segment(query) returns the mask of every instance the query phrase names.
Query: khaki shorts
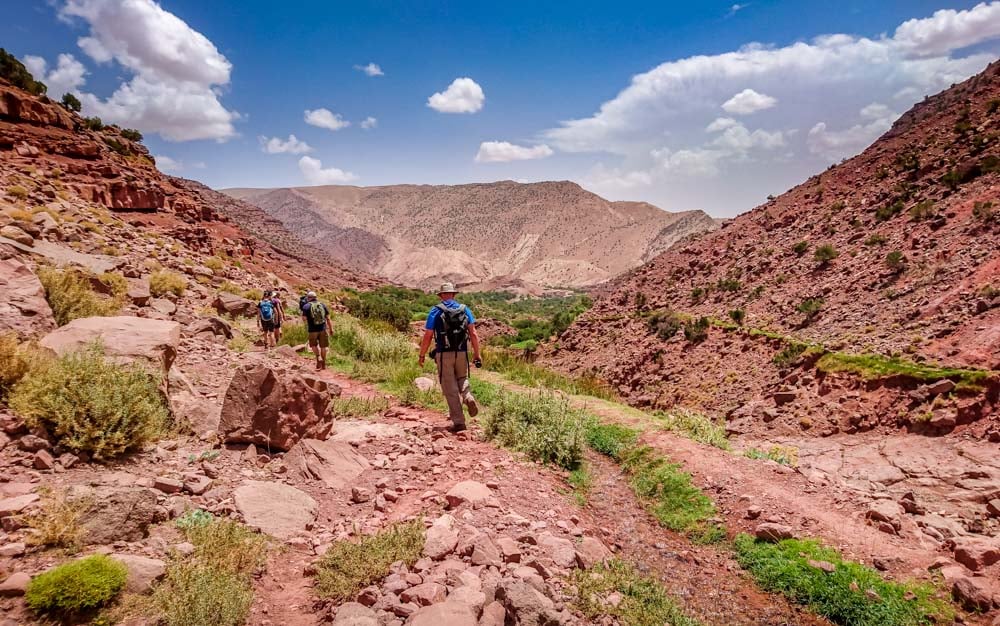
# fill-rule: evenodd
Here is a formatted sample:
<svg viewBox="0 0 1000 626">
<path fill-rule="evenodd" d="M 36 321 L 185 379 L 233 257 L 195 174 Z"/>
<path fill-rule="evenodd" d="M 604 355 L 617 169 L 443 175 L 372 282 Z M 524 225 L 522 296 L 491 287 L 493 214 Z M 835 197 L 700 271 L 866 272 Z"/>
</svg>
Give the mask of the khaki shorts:
<svg viewBox="0 0 1000 626">
<path fill-rule="evenodd" d="M 314 332 L 309 332 L 308 337 L 308 342 L 311 347 L 315 347 L 317 344 L 323 348 L 327 348 L 329 343 L 327 331 Z"/>
</svg>

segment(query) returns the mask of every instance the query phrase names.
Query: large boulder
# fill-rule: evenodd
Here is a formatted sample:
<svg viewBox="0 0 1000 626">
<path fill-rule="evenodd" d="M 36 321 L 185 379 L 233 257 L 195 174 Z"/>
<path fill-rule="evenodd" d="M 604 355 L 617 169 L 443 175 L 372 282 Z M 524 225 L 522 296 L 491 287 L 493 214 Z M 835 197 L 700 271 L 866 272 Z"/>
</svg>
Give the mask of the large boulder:
<svg viewBox="0 0 1000 626">
<path fill-rule="evenodd" d="M 293 487 L 281 483 L 254 481 L 247 481 L 233 492 L 236 509 L 242 514 L 247 525 L 280 539 L 287 540 L 301 534 L 314 521 L 318 506 L 315 500 L 307 494 Z"/>
<path fill-rule="evenodd" d="M 241 443 L 261 445 L 272 450 L 288 451 L 302 439 L 326 439 L 332 430 L 335 417 L 330 407 L 332 398 L 340 395 L 340 387 L 313 375 L 249 364 L 238 369 L 231 380 L 223 403 L 219 427 L 223 440 L 228 443 Z"/>
<path fill-rule="evenodd" d="M 227 314 L 235 317 L 239 316 L 252 317 L 257 316 L 257 304 L 253 301 L 231 293 L 221 291 L 213 302 L 213 307 L 221 314 Z"/>
<path fill-rule="evenodd" d="M 221 406 L 216 400 L 202 396 L 183 373 L 175 368 L 168 373 L 168 398 L 171 412 L 178 425 L 185 425 L 190 433 L 201 435 L 208 433 L 214 433 L 218 428 Z"/>
<path fill-rule="evenodd" d="M 0 260 L 0 288 L 4 295 L 0 302 L 0 332 L 13 331 L 23 338 L 48 332 L 56 328 L 56 324 L 52 312 L 45 298 L 44 290 L 39 280 L 30 268 L 16 258 Z"/>
<path fill-rule="evenodd" d="M 98 341 L 102 344 L 106 355 L 116 361 L 124 363 L 137 362 L 148 364 L 167 373 L 175 359 L 180 341 L 180 325 L 175 322 L 127 316 L 110 317 L 91 317 L 77 319 L 47 335 L 40 341 L 40 345 L 61 355 L 84 348 Z"/>
<path fill-rule="evenodd" d="M 298 472 L 303 477 L 322 481 L 328 487 L 334 489 L 342 489 L 348 486 L 361 474 L 370 467 L 366 459 L 358 453 L 354 447 L 347 443 L 338 441 L 323 441 L 315 439 L 303 439 L 293 446 L 284 459 L 285 463 L 294 471 Z"/>
<path fill-rule="evenodd" d="M 157 504 L 157 496 L 149 489 L 137 487 L 101 487 L 73 486 L 66 495 L 70 502 L 78 504 L 83 509 L 80 518 L 83 543 L 88 545 L 109 544 L 119 541 L 138 541 L 147 537 L 149 526 L 166 518 L 166 511 Z"/>
<path fill-rule="evenodd" d="M 128 570 L 125 590 L 134 593 L 145 593 L 149 591 L 154 583 L 164 577 L 166 572 L 166 563 L 161 560 L 133 554 L 113 554 L 112 558 L 122 563 Z"/>
</svg>

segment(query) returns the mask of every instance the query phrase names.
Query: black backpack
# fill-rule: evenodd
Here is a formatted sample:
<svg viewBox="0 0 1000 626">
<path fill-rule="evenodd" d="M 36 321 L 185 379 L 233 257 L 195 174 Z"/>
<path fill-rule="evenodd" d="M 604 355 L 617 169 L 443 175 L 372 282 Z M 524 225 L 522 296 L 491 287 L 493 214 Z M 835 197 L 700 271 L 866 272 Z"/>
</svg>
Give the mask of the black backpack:
<svg viewBox="0 0 1000 626">
<path fill-rule="evenodd" d="M 465 350 L 468 336 L 468 318 L 465 305 L 460 304 L 458 308 L 451 309 L 442 303 L 436 306 L 440 311 L 435 329 L 439 345 L 442 346 L 441 351 L 452 352 Z"/>
</svg>

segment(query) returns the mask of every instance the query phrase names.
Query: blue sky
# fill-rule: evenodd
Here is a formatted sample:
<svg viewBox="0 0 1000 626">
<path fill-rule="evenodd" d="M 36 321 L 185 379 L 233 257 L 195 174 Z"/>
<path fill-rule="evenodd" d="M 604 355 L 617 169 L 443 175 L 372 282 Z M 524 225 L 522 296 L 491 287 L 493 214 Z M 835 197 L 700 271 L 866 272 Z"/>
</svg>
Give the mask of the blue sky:
<svg viewBox="0 0 1000 626">
<path fill-rule="evenodd" d="M 727 2 L 274 2 L 270 0 L 39 0 L 6 6 L 0 42 L 55 88 L 81 94 L 87 113 L 142 130 L 163 167 L 213 186 L 283 186 L 342 182 L 361 185 L 569 179 L 609 198 L 646 200 L 670 210 L 702 208 L 717 216 L 733 216 L 865 146 L 914 102 L 980 70 L 1000 51 L 1000 3 L 901 1 L 792 2 L 765 0 L 738 5 Z M 383 74 L 364 72 L 370 62 Z"/>
</svg>

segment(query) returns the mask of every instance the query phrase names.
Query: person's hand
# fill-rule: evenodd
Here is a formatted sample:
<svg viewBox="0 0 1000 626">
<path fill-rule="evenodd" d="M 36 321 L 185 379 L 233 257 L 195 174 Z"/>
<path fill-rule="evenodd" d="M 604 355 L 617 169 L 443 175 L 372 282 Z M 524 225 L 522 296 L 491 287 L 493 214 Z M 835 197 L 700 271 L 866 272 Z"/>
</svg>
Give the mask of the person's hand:
<svg viewBox="0 0 1000 626">
<path fill-rule="evenodd" d="M 425 355 L 419 355 L 418 359 L 418 363 L 420 367 L 423 367 L 425 362 Z"/>
<path fill-rule="evenodd" d="M 476 368 L 482 368 L 482 362 L 481 357 L 477 356 L 473 359 L 473 363 Z"/>
</svg>

